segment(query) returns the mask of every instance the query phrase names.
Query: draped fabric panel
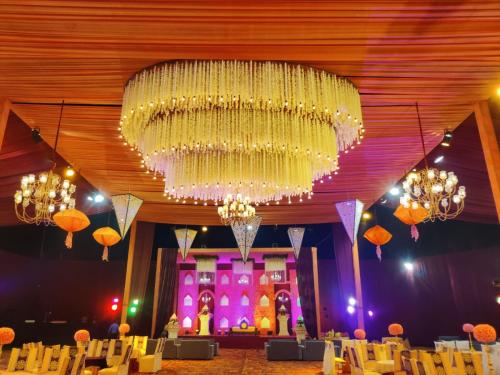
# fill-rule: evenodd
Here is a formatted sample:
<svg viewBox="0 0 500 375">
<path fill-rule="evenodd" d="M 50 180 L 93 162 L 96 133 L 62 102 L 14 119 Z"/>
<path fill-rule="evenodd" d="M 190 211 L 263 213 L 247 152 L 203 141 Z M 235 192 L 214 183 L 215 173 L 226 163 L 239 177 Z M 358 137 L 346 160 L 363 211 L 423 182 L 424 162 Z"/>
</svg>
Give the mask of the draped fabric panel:
<svg viewBox="0 0 500 375">
<path fill-rule="evenodd" d="M 304 321 L 307 331 L 311 337 L 317 337 L 317 324 L 316 315 L 317 317 L 316 304 L 314 290 L 313 263 L 311 248 L 303 248 L 300 253 L 299 259 L 297 263 L 297 275 L 299 294 Z"/>
<path fill-rule="evenodd" d="M 178 284 L 178 277 L 177 260 L 178 248 L 172 249 L 164 248 L 158 256 L 161 256 L 161 264 L 160 283 L 158 297 L 158 307 L 156 319 L 155 337 L 159 337 L 165 325 L 168 321 L 170 317 L 176 310 L 176 303 Z"/>
<path fill-rule="evenodd" d="M 135 241 L 133 265 L 130 292 L 130 300 L 138 299 L 140 301 L 144 301 L 145 292 L 149 276 L 150 267 L 154 236 L 155 228 L 155 223 L 145 222 L 137 222 L 136 237 Z"/>
<path fill-rule="evenodd" d="M 338 279 L 338 284 L 340 299 L 340 305 L 337 309 L 339 316 L 346 316 L 346 328 L 355 329 L 355 320 L 353 314 L 353 318 L 347 317 L 345 313 L 341 313 L 346 311 L 348 298 L 351 296 L 355 296 L 355 287 L 353 263 L 352 252 L 352 244 L 348 235 L 342 223 L 334 223 L 332 228 L 333 232 L 333 238 L 336 264 Z"/>
</svg>

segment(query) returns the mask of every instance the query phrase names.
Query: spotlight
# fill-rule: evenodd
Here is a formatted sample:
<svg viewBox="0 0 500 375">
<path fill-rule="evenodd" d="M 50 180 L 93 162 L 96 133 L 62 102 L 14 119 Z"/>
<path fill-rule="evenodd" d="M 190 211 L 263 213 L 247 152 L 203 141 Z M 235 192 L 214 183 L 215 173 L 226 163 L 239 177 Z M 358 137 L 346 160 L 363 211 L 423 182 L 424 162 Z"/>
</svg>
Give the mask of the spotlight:
<svg viewBox="0 0 500 375">
<path fill-rule="evenodd" d="M 104 196 L 98 193 L 98 194 L 95 195 L 94 200 L 96 203 L 100 203 L 104 201 Z"/>
<path fill-rule="evenodd" d="M 38 128 L 33 128 L 32 131 L 32 139 L 33 139 L 35 143 L 39 143 L 43 141 L 43 140 L 40 134 L 40 129 Z"/>
<path fill-rule="evenodd" d="M 394 196 L 398 196 L 400 195 L 400 191 L 399 187 L 395 186 L 390 189 L 389 193 Z"/>
<path fill-rule="evenodd" d="M 355 298 L 354 297 L 350 297 L 348 300 L 349 305 L 354 306 L 358 303 L 357 302 Z"/>
<path fill-rule="evenodd" d="M 117 311 L 118 307 L 118 305 L 116 304 L 114 304 L 111 306 L 111 310 L 116 311 Z"/>
<path fill-rule="evenodd" d="M 499 294 L 496 298 L 497 305 L 498 303 L 500 306 L 500 296 Z"/>
<path fill-rule="evenodd" d="M 205 226 L 204 226 L 201 228 L 202 232 L 207 232 L 208 230 L 209 229 Z"/>
<path fill-rule="evenodd" d="M 373 311 L 372 310 L 368 310 L 368 315 L 369 317 L 373 317 L 374 315 Z"/>
<path fill-rule="evenodd" d="M 347 312 L 352 315 L 353 313 L 354 315 L 355 310 L 356 309 L 352 306 L 348 306 L 347 308 Z"/>
<path fill-rule="evenodd" d="M 362 214 L 362 219 L 365 220 L 370 220 L 372 218 L 372 214 L 369 212 L 367 211 Z"/>
<path fill-rule="evenodd" d="M 410 262 L 404 262 L 403 265 L 406 271 L 411 272 L 413 272 L 414 268 L 414 264 Z"/>
<path fill-rule="evenodd" d="M 498 87 L 496 91 L 497 95 L 500 96 L 500 87 Z"/>
<path fill-rule="evenodd" d="M 451 141 L 453 137 L 453 133 L 451 131 L 447 130 L 445 130 L 442 141 L 441 142 L 441 146 L 448 147 L 451 145 Z"/>
<path fill-rule="evenodd" d="M 119 302 L 119 298 L 116 298 L 116 296 L 113 300 L 114 303 L 118 303 Z"/>
<path fill-rule="evenodd" d="M 434 163 L 438 164 L 439 163 L 443 161 L 444 160 L 444 156 L 443 155 L 439 155 L 441 156 L 436 157 L 434 161 Z"/>
<path fill-rule="evenodd" d="M 65 171 L 65 176 L 68 177 L 72 177 L 76 174 L 75 173 L 74 169 L 69 166 L 68 166 Z"/>
<path fill-rule="evenodd" d="M 88 197 L 87 195 L 87 200 L 90 201 L 94 201 L 94 198 L 93 197 L 89 195 Z"/>
</svg>

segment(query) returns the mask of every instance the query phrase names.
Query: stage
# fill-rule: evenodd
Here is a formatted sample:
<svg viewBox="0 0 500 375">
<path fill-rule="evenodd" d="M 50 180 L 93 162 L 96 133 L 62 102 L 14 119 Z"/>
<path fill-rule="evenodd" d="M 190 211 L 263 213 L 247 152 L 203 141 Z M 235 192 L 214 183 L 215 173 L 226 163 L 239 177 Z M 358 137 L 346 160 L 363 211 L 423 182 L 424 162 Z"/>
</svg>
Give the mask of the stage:
<svg viewBox="0 0 500 375">
<path fill-rule="evenodd" d="M 184 339 L 213 339 L 218 342 L 221 348 L 246 349 L 264 349 L 264 343 L 272 339 L 291 339 L 295 340 L 295 336 L 280 336 L 274 335 L 270 336 L 252 335 L 221 335 L 199 336 L 187 335 L 189 336 L 179 336 L 179 338 Z"/>
</svg>

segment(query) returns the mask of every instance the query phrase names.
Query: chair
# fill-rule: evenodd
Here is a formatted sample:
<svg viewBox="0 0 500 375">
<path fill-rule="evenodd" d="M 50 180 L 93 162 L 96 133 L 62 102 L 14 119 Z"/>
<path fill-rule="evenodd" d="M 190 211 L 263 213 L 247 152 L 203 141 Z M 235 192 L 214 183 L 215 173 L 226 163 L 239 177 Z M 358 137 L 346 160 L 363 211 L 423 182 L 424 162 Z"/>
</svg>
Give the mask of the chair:
<svg viewBox="0 0 500 375">
<path fill-rule="evenodd" d="M 322 361 L 324 357 L 325 347 L 325 341 L 321 340 L 304 340 L 301 342 L 302 352 L 302 360 L 307 361 Z"/>
<path fill-rule="evenodd" d="M 420 357 L 428 371 L 429 375 L 455 375 L 447 352 L 421 351 L 419 353 Z"/>
<path fill-rule="evenodd" d="M 157 344 L 154 353 L 145 355 L 139 358 L 139 372 L 143 372 L 154 373 L 160 371 L 161 367 L 162 355 L 164 347 L 165 341 L 164 337 L 157 340 Z"/>
<path fill-rule="evenodd" d="M 15 373 L 18 374 L 22 372 L 31 372 L 36 369 L 37 353 L 38 349 L 34 346 L 29 347 L 29 349 L 25 349 L 13 348 L 10 355 L 6 371 L 0 371 L 0 375 L 6 375 Z"/>
<path fill-rule="evenodd" d="M 129 368 L 129 364 L 132 353 L 132 346 L 127 344 L 123 354 L 121 357 L 120 362 L 112 366 L 98 371 L 98 375 L 128 375 Z"/>
<path fill-rule="evenodd" d="M 456 340 L 455 342 L 455 346 L 457 350 L 462 351 L 470 351 L 470 342 L 467 340 Z"/>
<path fill-rule="evenodd" d="M 426 367 L 422 361 L 414 358 L 402 357 L 402 361 L 403 365 L 406 375 L 430 375 L 429 371 Z"/>
<path fill-rule="evenodd" d="M 60 346 L 56 346 L 52 347 L 46 347 L 44 353 L 39 372 L 40 374 L 49 375 L 57 375 L 65 372 L 67 370 L 63 369 L 64 361 L 67 356 L 63 355 L 61 351 Z M 66 362 L 66 367 L 68 364 Z"/>
<path fill-rule="evenodd" d="M 92 339 L 88 344 L 86 353 L 87 357 L 92 357 L 96 356 L 96 351 L 98 343 L 98 340 L 96 339 Z"/>
<path fill-rule="evenodd" d="M 147 343 L 148 341 L 148 336 L 134 336 L 133 341 L 133 347 L 132 358 L 139 358 L 146 354 Z"/>
<path fill-rule="evenodd" d="M 457 351 L 454 354 L 457 372 L 456 371 L 457 375 L 483 375 L 484 373 L 482 363 L 482 353 L 478 352 L 461 352 Z"/>
<path fill-rule="evenodd" d="M 83 375 L 85 371 L 85 362 L 86 354 L 78 350 L 76 356 L 72 357 L 70 356 L 64 358 L 63 367 L 66 371 L 62 372 L 66 375 Z"/>
<path fill-rule="evenodd" d="M 491 361 L 491 365 L 492 365 L 495 372 L 495 374 L 500 374 L 500 343 L 498 342 L 494 345 L 482 345 L 480 346 L 480 350 L 482 350 L 483 354 L 483 367 L 487 373 L 486 369 L 488 369 L 488 356 L 486 353 L 487 349 L 489 352 L 489 360 Z"/>
<path fill-rule="evenodd" d="M 365 368 L 359 348 L 354 345 L 348 346 L 349 359 L 351 366 L 351 375 L 380 375 L 380 373 L 372 370 Z"/>
</svg>

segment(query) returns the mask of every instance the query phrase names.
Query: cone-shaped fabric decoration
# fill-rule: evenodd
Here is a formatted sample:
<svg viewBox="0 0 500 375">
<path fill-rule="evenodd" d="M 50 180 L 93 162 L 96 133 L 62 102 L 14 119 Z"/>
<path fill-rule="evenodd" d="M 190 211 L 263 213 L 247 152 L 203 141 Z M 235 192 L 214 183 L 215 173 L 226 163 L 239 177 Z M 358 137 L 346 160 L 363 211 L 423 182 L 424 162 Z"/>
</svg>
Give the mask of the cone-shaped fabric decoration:
<svg viewBox="0 0 500 375">
<path fill-rule="evenodd" d="M 185 261 L 189 251 L 195 238 L 197 234 L 196 230 L 185 228 L 181 228 L 183 229 L 176 229 L 175 232 L 176 237 L 179 245 L 179 249 L 181 253 L 183 261 Z"/>
<path fill-rule="evenodd" d="M 407 208 L 400 204 L 396 210 L 395 210 L 394 214 L 399 220 L 408 225 L 411 225 L 411 236 L 416 242 L 419 237 L 419 233 L 416 225 L 424 220 L 428 216 L 429 212 L 423 207 L 419 205 L 415 208 L 411 207 L 411 206 Z"/>
<path fill-rule="evenodd" d="M 295 257 L 298 261 L 305 230 L 305 228 L 301 227 L 289 227 L 287 232 L 292 246 L 294 250 Z"/>
<path fill-rule="evenodd" d="M 243 261 L 247 262 L 249 253 L 254 241 L 261 222 L 262 218 L 258 216 L 254 216 L 249 219 L 247 223 L 235 223 L 231 224 L 231 227 L 240 251 Z"/>
<path fill-rule="evenodd" d="M 116 232 L 113 228 L 109 227 L 102 227 L 93 232 L 93 236 L 96 241 L 100 244 L 104 246 L 103 257 L 102 255 L 102 260 L 107 262 L 109 259 L 109 254 L 108 247 L 114 245 L 119 242 L 121 238 L 118 232 Z"/>
<path fill-rule="evenodd" d="M 381 246 L 384 245 L 390 241 L 392 237 L 392 234 L 379 225 L 375 225 L 369 229 L 364 233 L 364 237 L 373 244 L 377 245 L 376 251 L 377 256 L 380 262 L 382 258 L 382 253 Z"/>
<path fill-rule="evenodd" d="M 81 231 L 90 225 L 90 221 L 88 217 L 82 212 L 76 209 L 69 209 L 57 212 L 53 217 L 55 223 L 59 227 L 68 232 L 65 242 L 66 247 L 71 250 L 72 244 L 73 232 Z"/>
<path fill-rule="evenodd" d="M 124 194 L 120 195 L 116 195 L 111 197 L 113 205 L 121 236 L 122 239 L 125 238 L 127 232 L 130 226 L 143 202 L 143 200 L 131 194 Z"/>
<path fill-rule="evenodd" d="M 336 208 L 338 212 L 345 229 L 353 245 L 357 235 L 364 204 L 358 199 L 348 201 L 336 203 Z"/>
</svg>

